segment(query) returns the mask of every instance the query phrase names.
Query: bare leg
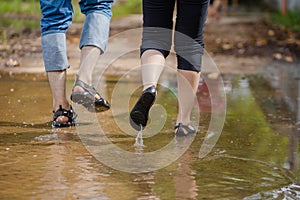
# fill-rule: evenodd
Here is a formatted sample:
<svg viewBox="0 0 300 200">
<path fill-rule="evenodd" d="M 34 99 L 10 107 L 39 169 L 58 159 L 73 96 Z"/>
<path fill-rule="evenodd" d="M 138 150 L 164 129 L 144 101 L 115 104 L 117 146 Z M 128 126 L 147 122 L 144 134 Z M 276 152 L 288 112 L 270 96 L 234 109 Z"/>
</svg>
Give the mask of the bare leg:
<svg viewBox="0 0 300 200">
<path fill-rule="evenodd" d="M 218 17 L 218 12 L 221 5 L 221 1 L 219 0 L 215 0 L 213 3 L 213 5 L 209 6 L 208 11 L 208 17 L 218 19 L 219 15 Z"/>
<path fill-rule="evenodd" d="M 222 8 L 224 8 L 224 11 L 227 12 L 228 12 L 228 5 L 229 7 L 228 2 L 229 4 L 228 0 L 223 0 L 222 4 Z"/>
<path fill-rule="evenodd" d="M 143 93 L 138 100 L 133 108 L 130 113 L 130 123 L 133 128 L 140 131 L 141 126 L 144 127 L 147 125 L 148 117 L 150 109 L 155 100 L 156 94 L 156 89 L 151 87 L 156 86 L 159 78 L 164 66 L 165 60 L 164 56 L 160 52 L 156 50 L 148 50 L 143 53 L 141 58 L 142 68 L 142 73 L 143 89 Z"/>
<path fill-rule="evenodd" d="M 66 70 L 62 70 L 64 71 L 51 71 L 47 72 L 49 82 L 52 93 L 53 101 L 53 109 L 54 111 L 58 110 L 60 105 L 61 105 L 63 109 L 69 110 L 70 109 L 70 105 L 66 97 Z M 67 122 L 68 120 L 68 118 L 64 116 L 61 116 L 60 119 L 61 122 Z"/>
<path fill-rule="evenodd" d="M 191 112 L 193 108 L 195 100 L 194 96 L 195 97 L 200 77 L 200 73 L 193 71 L 182 70 L 178 70 L 178 77 L 177 75 L 178 83 L 178 95 L 179 107 L 179 111 L 177 119 L 177 124 L 181 123 L 185 125 L 189 125 L 190 123 L 190 118 Z M 178 130 L 175 130 L 175 134 L 176 132 Z"/>
<path fill-rule="evenodd" d="M 78 74 L 78 79 L 84 82 L 89 85 L 92 85 L 92 74 L 95 67 L 97 63 L 101 53 L 100 49 L 94 46 L 84 46 L 81 50 L 80 68 Z M 75 86 L 73 90 L 73 91 L 78 92 L 82 92 L 84 91 L 81 87 L 77 86 Z"/>
<path fill-rule="evenodd" d="M 165 58 L 164 57 L 159 51 L 155 50 L 146 50 L 142 55 L 141 60 L 142 66 L 142 70 L 143 90 L 144 90 L 152 86 L 156 86 L 159 78 L 164 67 L 165 62 Z"/>
<path fill-rule="evenodd" d="M 233 6 L 233 8 L 236 9 L 238 8 L 238 0 L 233 0 L 233 4 L 232 2 Z"/>
</svg>

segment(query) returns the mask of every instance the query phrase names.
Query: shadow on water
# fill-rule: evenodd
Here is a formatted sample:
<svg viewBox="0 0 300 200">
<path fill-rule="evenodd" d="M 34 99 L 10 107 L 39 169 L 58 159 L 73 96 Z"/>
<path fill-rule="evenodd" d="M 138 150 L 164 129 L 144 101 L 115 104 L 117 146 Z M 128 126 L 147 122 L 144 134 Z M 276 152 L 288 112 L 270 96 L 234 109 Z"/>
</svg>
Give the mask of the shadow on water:
<svg viewBox="0 0 300 200">
<path fill-rule="evenodd" d="M 52 117 L 50 91 L 45 76 L 29 75 L 13 75 L 2 74 L 0 78 L 0 113 L 0 199 L 14 199 L 19 198 L 32 199 L 285 199 L 300 199 L 299 170 L 299 118 L 300 114 L 299 97 L 299 80 L 297 75 L 294 80 L 295 68 L 291 67 L 288 71 L 277 67 L 270 75 L 250 76 L 246 77 L 239 75 L 223 75 L 227 97 L 227 111 L 226 120 L 223 132 L 218 142 L 211 153 L 203 159 L 198 158 L 199 151 L 208 126 L 210 117 L 209 108 L 209 92 L 202 84 L 198 100 L 201 109 L 206 111 L 201 113 L 199 131 L 194 141 L 188 150 L 176 161 L 164 168 L 153 172 L 137 174 L 130 174 L 114 170 L 97 161 L 86 149 L 77 135 L 77 127 L 51 130 L 49 122 Z M 161 89 L 156 103 L 164 105 L 168 113 L 166 124 L 161 133 L 144 139 L 145 152 L 161 148 L 173 139 L 173 128 L 176 117 L 176 98 L 167 90 Z M 117 126 L 109 111 L 104 113 L 97 114 L 98 121 L 105 119 L 105 128 L 114 144 L 128 151 L 134 151 L 135 136 L 126 134 Z M 117 77 L 106 77 L 106 90 L 103 95 L 110 98 Z M 139 83 L 133 82 L 123 82 L 123 87 L 134 87 Z M 73 81 L 70 77 L 66 87 L 69 94 Z M 132 96 L 131 105 L 138 97 L 138 92 Z M 170 77 L 169 84 L 174 84 L 174 77 Z M 89 126 L 89 123 L 79 124 L 79 127 Z M 122 113 L 116 116 L 122 118 Z M 128 95 L 124 89 L 124 95 Z"/>
</svg>

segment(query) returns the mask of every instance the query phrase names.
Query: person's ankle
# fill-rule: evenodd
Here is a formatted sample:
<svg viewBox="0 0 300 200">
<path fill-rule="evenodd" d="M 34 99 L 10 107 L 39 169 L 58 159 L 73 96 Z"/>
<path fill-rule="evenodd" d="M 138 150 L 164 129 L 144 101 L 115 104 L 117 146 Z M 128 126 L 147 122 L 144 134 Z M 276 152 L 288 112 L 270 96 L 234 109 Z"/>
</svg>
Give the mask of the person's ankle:
<svg viewBox="0 0 300 200">
<path fill-rule="evenodd" d="M 149 88 L 154 86 L 155 87 L 157 86 L 154 84 L 148 84 L 143 86 L 143 91 L 144 91 Z"/>
<path fill-rule="evenodd" d="M 77 79 L 85 83 L 86 83 L 86 84 L 91 86 L 92 84 L 92 79 L 86 76 L 83 76 L 78 74 L 76 77 L 77 77 Z"/>
<path fill-rule="evenodd" d="M 60 108 L 61 105 L 62 109 L 69 110 L 70 110 L 70 106 L 69 102 L 60 102 L 62 103 L 54 104 L 53 106 L 53 110 L 56 111 Z"/>
<path fill-rule="evenodd" d="M 183 125 L 189 126 L 191 124 L 190 120 L 177 120 L 176 125 L 178 125 L 180 123 Z"/>
<path fill-rule="evenodd" d="M 79 80 L 85 83 L 86 84 L 91 86 L 92 85 L 91 83 L 92 81 L 83 76 L 80 76 L 78 73 L 76 76 L 76 80 Z M 85 90 L 81 87 L 77 85 L 74 85 L 73 88 L 73 90 L 71 91 L 76 92 L 84 92 Z"/>
</svg>

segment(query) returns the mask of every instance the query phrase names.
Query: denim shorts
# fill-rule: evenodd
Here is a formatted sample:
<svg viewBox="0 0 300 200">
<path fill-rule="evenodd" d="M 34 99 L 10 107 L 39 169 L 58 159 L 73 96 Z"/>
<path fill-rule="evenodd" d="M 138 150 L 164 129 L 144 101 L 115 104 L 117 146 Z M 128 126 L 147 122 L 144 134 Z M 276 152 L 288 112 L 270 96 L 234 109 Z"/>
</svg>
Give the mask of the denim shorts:
<svg viewBox="0 0 300 200">
<path fill-rule="evenodd" d="M 178 69 L 194 71 L 200 72 L 201 70 L 202 56 L 204 52 L 204 48 L 203 33 L 209 4 L 209 0 L 143 0 L 143 35 L 141 49 L 141 54 L 150 49 L 154 49 L 160 51 L 166 58 L 168 55 L 172 45 L 173 25 L 173 15 L 176 2 L 177 12 L 174 37 L 174 49 L 177 55 L 177 59 Z"/>
<path fill-rule="evenodd" d="M 44 63 L 46 71 L 58 71 L 63 70 L 69 67 L 67 56 L 66 39 L 66 32 L 72 22 L 73 10 L 71 0 L 40 0 L 41 11 L 43 16 L 41 20 L 42 48 Z M 102 53 L 105 51 L 109 35 L 109 28 L 111 16 L 112 16 L 111 7 L 113 0 L 80 0 L 79 3 L 81 11 L 86 17 L 82 31 L 80 41 L 79 48 L 86 46 L 95 46 L 99 48 Z"/>
</svg>

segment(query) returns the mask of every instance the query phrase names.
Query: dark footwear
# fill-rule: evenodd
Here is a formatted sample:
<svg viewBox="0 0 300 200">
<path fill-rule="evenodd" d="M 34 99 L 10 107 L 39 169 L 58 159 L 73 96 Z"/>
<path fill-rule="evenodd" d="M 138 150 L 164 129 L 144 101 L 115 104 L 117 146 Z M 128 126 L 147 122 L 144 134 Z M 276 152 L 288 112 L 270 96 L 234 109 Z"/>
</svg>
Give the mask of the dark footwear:
<svg viewBox="0 0 300 200">
<path fill-rule="evenodd" d="M 77 79 L 74 86 L 78 86 L 85 90 L 83 91 L 85 92 L 78 92 L 72 91 L 71 98 L 71 99 L 74 103 L 81 104 L 89 111 L 92 112 L 102 112 L 107 110 L 110 109 L 110 105 L 108 101 L 107 101 L 103 98 L 101 96 L 92 86 L 90 86 L 83 82 Z M 96 98 L 97 94 L 100 98 Z"/>
<path fill-rule="evenodd" d="M 173 128 L 178 130 L 176 132 L 175 135 L 180 137 L 185 136 L 192 135 L 190 134 L 195 134 L 196 132 L 197 131 L 193 128 L 192 130 L 189 126 L 185 125 L 182 125 L 184 124 L 180 123 Z"/>
<path fill-rule="evenodd" d="M 73 126 L 77 123 L 77 114 L 74 112 L 72 107 L 70 107 L 70 110 L 67 110 L 63 109 L 61 105 L 60 106 L 58 110 L 54 112 L 54 114 L 52 122 L 52 128 L 62 127 L 66 127 Z M 67 117 L 68 119 L 68 121 L 64 122 L 57 121 L 58 118 L 62 116 Z"/>
<path fill-rule="evenodd" d="M 130 113 L 130 123 L 133 128 L 137 130 L 141 130 L 141 125 L 143 129 L 146 125 L 148 120 L 149 111 L 154 102 L 156 98 L 156 94 L 157 94 L 155 86 L 152 86 L 143 91 L 143 92 L 141 96 Z"/>
</svg>

